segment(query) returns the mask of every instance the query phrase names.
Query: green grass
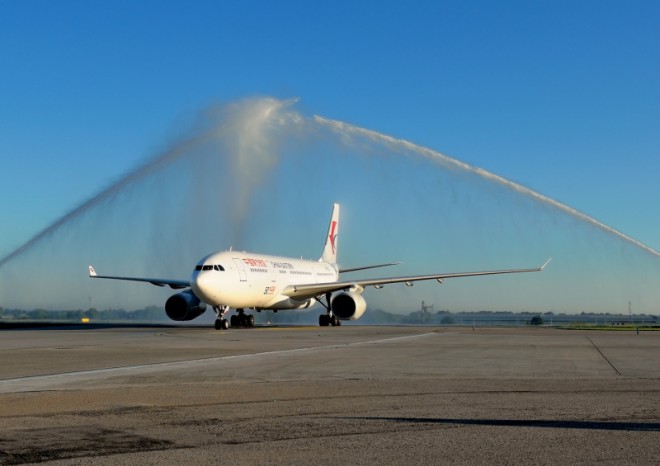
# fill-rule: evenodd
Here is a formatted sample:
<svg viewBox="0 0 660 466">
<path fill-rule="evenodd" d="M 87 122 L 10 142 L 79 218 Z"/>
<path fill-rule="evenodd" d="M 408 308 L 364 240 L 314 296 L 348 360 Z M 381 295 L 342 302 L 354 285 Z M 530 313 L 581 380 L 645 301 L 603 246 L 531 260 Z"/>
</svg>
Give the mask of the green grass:
<svg viewBox="0 0 660 466">
<path fill-rule="evenodd" d="M 637 331 L 638 328 L 641 331 L 660 331 L 660 325 L 618 325 L 612 326 L 611 324 L 607 325 L 600 325 L 580 323 L 576 323 L 572 324 L 558 326 L 559 329 L 572 330 L 589 330 L 612 331 Z"/>
</svg>

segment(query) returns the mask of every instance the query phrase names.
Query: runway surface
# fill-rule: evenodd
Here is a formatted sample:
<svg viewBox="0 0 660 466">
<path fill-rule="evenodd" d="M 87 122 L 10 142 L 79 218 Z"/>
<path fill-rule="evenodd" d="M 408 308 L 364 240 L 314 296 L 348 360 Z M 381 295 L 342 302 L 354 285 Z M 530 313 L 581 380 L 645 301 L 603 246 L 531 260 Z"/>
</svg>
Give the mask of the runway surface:
<svg viewBox="0 0 660 466">
<path fill-rule="evenodd" d="M 367 464 L 660 464 L 660 333 L 577 331 L 525 328 L 496 329 L 344 326 L 340 327 L 295 327 L 216 330 L 203 328 L 131 328 L 11 330 L 0 331 L 0 465 L 46 462 L 50 464 Z"/>
</svg>

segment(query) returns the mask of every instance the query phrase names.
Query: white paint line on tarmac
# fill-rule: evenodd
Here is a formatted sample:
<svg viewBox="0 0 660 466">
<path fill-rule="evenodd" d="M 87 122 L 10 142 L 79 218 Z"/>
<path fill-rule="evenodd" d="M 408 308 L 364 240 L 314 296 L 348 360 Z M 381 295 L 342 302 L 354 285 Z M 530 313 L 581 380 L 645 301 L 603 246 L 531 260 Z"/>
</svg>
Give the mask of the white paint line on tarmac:
<svg viewBox="0 0 660 466">
<path fill-rule="evenodd" d="M 236 355 L 187 360 L 137 365 L 69 372 L 45 375 L 31 376 L 0 380 L 0 393 L 24 392 L 41 391 L 51 389 L 57 385 L 78 381 L 97 380 L 103 378 L 158 372 L 211 365 L 220 362 L 242 359 L 258 358 L 272 356 L 281 356 L 332 349 L 348 348 L 356 346 L 396 342 L 438 335 L 437 333 L 423 333 L 425 334 L 411 335 L 375 340 L 301 348 Z"/>
</svg>

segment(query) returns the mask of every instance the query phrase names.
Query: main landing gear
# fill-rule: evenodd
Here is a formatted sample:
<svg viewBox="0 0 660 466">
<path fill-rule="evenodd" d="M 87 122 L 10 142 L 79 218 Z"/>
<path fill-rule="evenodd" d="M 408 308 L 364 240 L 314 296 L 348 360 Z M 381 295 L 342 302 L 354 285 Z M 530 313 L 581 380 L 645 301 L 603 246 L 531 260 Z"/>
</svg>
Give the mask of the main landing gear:
<svg viewBox="0 0 660 466">
<path fill-rule="evenodd" d="M 333 315 L 325 314 L 321 314 L 319 317 L 319 325 L 322 326 L 341 326 L 341 321 L 336 315 L 332 314 Z"/>
<path fill-rule="evenodd" d="M 341 320 L 334 314 L 332 310 L 331 299 L 331 293 L 325 293 L 326 304 L 319 300 L 320 303 L 326 308 L 327 312 L 326 314 L 321 314 L 319 317 L 319 326 L 341 326 Z"/>
<path fill-rule="evenodd" d="M 231 316 L 228 321 L 224 316 L 229 310 L 228 306 L 224 306 L 220 307 L 213 307 L 216 314 L 215 329 L 218 330 L 226 330 L 230 327 L 254 327 L 255 323 L 254 315 L 246 314 L 243 309 L 237 309 L 237 314 Z"/>
<path fill-rule="evenodd" d="M 243 309 L 237 309 L 237 314 L 230 317 L 230 322 L 232 327 L 254 327 L 255 321 L 254 315 L 246 314 Z"/>
</svg>

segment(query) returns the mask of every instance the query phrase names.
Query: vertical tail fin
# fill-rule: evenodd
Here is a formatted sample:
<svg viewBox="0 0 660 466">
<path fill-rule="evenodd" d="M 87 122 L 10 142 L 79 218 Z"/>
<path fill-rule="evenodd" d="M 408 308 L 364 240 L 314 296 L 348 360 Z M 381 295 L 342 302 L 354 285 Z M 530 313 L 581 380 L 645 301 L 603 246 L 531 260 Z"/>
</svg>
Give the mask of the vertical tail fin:
<svg viewBox="0 0 660 466">
<path fill-rule="evenodd" d="M 339 229 L 339 214 L 340 206 L 336 202 L 333 206 L 332 215 L 326 238 L 322 256 L 320 261 L 335 264 L 337 263 L 337 253 Z"/>
</svg>

